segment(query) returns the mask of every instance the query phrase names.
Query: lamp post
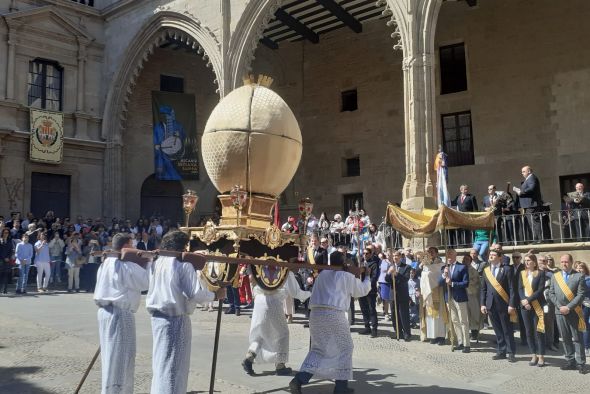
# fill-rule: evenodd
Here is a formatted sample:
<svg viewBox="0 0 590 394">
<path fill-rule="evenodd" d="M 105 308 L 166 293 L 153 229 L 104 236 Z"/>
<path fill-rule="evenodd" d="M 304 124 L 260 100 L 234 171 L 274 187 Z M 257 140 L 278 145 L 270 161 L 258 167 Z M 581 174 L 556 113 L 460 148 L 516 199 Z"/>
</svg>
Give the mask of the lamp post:
<svg viewBox="0 0 590 394">
<path fill-rule="evenodd" d="M 198 201 L 198 196 L 193 190 L 187 189 L 186 193 L 182 195 L 183 199 L 183 209 L 186 216 L 185 227 L 189 227 L 189 219 L 192 212 L 193 212 Z"/>
<path fill-rule="evenodd" d="M 307 227 L 309 218 L 311 215 L 314 206 L 312 200 L 308 197 L 307 197 L 300 200 L 298 207 L 301 219 L 303 220 L 303 229 L 299 228 L 300 244 L 300 251 L 301 259 L 303 259 L 303 255 L 304 247 L 303 242 L 304 236 L 307 232 Z"/>
<path fill-rule="evenodd" d="M 239 251 L 240 233 L 239 229 L 240 225 L 240 214 L 247 200 L 248 192 L 243 189 L 241 185 L 235 185 L 230 192 L 230 198 L 233 206 L 236 211 L 236 241 L 234 244 L 236 255 L 239 259 Z M 209 393 L 212 394 L 214 393 L 215 376 L 219 342 L 221 318 L 223 303 L 223 299 L 218 299 L 218 307 L 216 325 L 216 329 L 214 341 L 213 357 L 210 380 Z"/>
</svg>

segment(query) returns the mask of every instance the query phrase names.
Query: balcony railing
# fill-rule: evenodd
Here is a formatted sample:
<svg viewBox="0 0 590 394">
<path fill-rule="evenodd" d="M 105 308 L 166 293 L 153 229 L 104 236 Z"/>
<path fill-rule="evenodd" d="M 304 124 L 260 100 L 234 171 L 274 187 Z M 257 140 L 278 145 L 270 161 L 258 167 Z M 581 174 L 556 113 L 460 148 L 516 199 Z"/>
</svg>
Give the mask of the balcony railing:
<svg viewBox="0 0 590 394">
<path fill-rule="evenodd" d="M 590 209 L 578 209 L 574 210 L 546 211 L 535 213 L 523 213 L 497 216 L 495 222 L 495 240 L 502 245 L 507 246 L 576 242 L 590 242 Z M 346 244 L 350 250 L 356 251 L 359 244 L 362 249 L 366 243 L 379 242 L 389 248 L 398 249 L 403 247 L 403 236 L 386 223 L 380 223 L 377 234 L 370 234 L 367 228 L 363 229 L 360 233 L 346 229 L 339 232 L 332 232 L 328 230 L 315 230 L 313 234 L 328 238 L 332 245 Z M 457 230 L 447 230 L 448 246 L 456 248 L 471 248 L 475 239 L 475 232 L 458 228 Z M 430 243 L 440 247 L 444 246 L 442 234 L 438 233 Z"/>
</svg>

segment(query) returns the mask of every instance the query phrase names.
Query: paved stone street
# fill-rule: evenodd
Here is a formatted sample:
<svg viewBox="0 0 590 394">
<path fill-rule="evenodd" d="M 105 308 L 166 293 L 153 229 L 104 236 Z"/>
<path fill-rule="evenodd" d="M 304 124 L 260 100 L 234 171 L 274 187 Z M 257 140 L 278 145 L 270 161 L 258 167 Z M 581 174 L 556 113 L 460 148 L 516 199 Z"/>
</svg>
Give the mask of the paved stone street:
<svg viewBox="0 0 590 394">
<path fill-rule="evenodd" d="M 389 338 L 391 323 L 384 323 L 380 338 L 374 339 L 358 335 L 359 325 L 353 327 L 355 380 L 352 384 L 357 393 L 389 393 L 393 392 L 414 393 L 578 393 L 587 392 L 590 374 L 583 376 L 574 371 L 561 372 L 558 367 L 563 362 L 560 354 L 550 353 L 547 358 L 547 368 L 528 367 L 529 358 L 524 348 L 520 347 L 519 363 L 512 365 L 505 360 L 492 362 L 493 348 L 485 341 L 472 345 L 472 354 L 452 353 L 448 346 L 441 347 L 415 341 L 408 343 Z M 97 311 L 88 293 L 70 294 L 60 292 L 41 294 L 31 292 L 24 296 L 0 296 L 0 393 L 72 393 L 97 348 L 98 340 L 95 316 Z M 239 365 L 248 347 L 249 310 L 241 316 L 223 315 L 216 385 L 216 391 L 224 393 L 284 393 L 291 377 L 274 377 L 271 365 L 255 365 L 257 377 L 248 377 Z M 216 313 L 197 310 L 193 316 L 193 335 L 191 369 L 188 387 L 191 393 L 207 392 L 208 388 Z M 148 393 L 151 376 L 151 333 L 149 316 L 143 307 L 137 312 L 138 350 L 136 365 L 136 393 Z M 296 323 L 291 325 L 290 366 L 297 369 L 304 358 L 309 342 L 309 332 L 296 317 Z M 98 393 L 100 389 L 100 360 L 92 370 L 81 393 Z M 303 389 L 305 393 L 332 393 L 333 383 L 324 381 L 314 381 Z M 491 339 L 492 330 L 484 331 L 484 339 Z"/>
</svg>

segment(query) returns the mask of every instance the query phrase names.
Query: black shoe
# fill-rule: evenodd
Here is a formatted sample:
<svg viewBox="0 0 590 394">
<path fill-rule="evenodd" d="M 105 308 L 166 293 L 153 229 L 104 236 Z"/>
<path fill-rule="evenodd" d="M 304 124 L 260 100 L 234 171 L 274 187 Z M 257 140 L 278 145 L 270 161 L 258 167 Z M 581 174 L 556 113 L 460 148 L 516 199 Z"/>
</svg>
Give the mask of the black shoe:
<svg viewBox="0 0 590 394">
<path fill-rule="evenodd" d="M 437 343 L 439 346 L 443 346 L 447 343 L 445 343 L 445 339 L 443 338 L 439 338 L 437 342 Z"/>
<path fill-rule="evenodd" d="M 371 332 L 370 336 L 371 338 L 375 338 L 378 336 L 378 332 L 377 329 L 372 329 Z"/>
<path fill-rule="evenodd" d="M 334 389 L 333 393 L 335 394 L 339 394 L 354 393 L 354 389 L 350 387 L 347 387 L 347 388 L 336 390 L 338 389 Z"/>
<path fill-rule="evenodd" d="M 492 360 L 502 360 L 507 358 L 506 355 L 507 354 L 497 354 L 492 357 Z"/>
<path fill-rule="evenodd" d="M 69 293 L 73 293 L 73 290 L 72 289 L 68 289 L 67 292 Z"/>
<path fill-rule="evenodd" d="M 577 365 L 578 372 L 581 374 L 586 374 L 585 364 L 584 366 L 584 364 L 581 364 Z"/>
<path fill-rule="evenodd" d="M 292 371 L 292 368 L 288 367 L 282 367 L 284 368 L 276 369 L 275 372 L 277 376 L 286 376 L 291 375 Z"/>
<path fill-rule="evenodd" d="M 410 342 L 412 339 L 411 340 L 411 335 L 408 335 L 404 337 L 404 341 L 406 342 Z"/>
<path fill-rule="evenodd" d="M 436 339 L 432 339 L 428 342 L 432 345 L 434 345 L 438 343 L 438 340 Z"/>
<path fill-rule="evenodd" d="M 77 294 L 78 293 L 80 292 L 80 289 L 77 289 L 75 290 Z"/>
<path fill-rule="evenodd" d="M 253 369 L 253 362 L 248 359 L 244 359 L 241 364 L 244 370 L 247 374 L 251 376 L 255 375 L 255 371 Z"/>
<path fill-rule="evenodd" d="M 569 363 L 565 365 L 560 367 L 561 370 L 576 370 L 577 368 L 577 366 L 576 365 L 572 363 Z"/>
<path fill-rule="evenodd" d="M 236 312 L 237 311 L 233 308 L 229 308 L 223 313 L 226 314 L 235 314 Z"/>
<path fill-rule="evenodd" d="M 235 315 L 238 316 L 240 316 L 241 312 L 240 313 L 240 308 L 237 308 L 235 311 Z"/>
<path fill-rule="evenodd" d="M 289 389 L 291 393 L 292 394 L 302 394 L 301 387 L 302 386 L 300 382 L 295 378 L 294 378 L 290 381 L 289 385 Z"/>
<path fill-rule="evenodd" d="M 464 345 L 463 344 L 453 347 L 453 351 L 459 351 L 464 349 Z"/>
<path fill-rule="evenodd" d="M 509 354 L 508 357 L 508 361 L 511 363 L 515 363 L 517 361 L 514 354 Z"/>
<path fill-rule="evenodd" d="M 22 291 L 18 289 L 16 289 L 15 294 L 22 294 Z"/>
<path fill-rule="evenodd" d="M 309 328 L 309 323 L 304 323 L 303 327 L 305 328 Z"/>
<path fill-rule="evenodd" d="M 26 290 L 22 290 L 21 293 L 23 294 L 27 294 L 27 291 Z"/>
<path fill-rule="evenodd" d="M 358 333 L 361 335 L 367 335 L 371 334 L 371 329 L 369 328 L 365 328 L 365 329 Z"/>
<path fill-rule="evenodd" d="M 464 347 L 462 351 L 462 353 L 470 353 L 470 347 Z"/>
</svg>

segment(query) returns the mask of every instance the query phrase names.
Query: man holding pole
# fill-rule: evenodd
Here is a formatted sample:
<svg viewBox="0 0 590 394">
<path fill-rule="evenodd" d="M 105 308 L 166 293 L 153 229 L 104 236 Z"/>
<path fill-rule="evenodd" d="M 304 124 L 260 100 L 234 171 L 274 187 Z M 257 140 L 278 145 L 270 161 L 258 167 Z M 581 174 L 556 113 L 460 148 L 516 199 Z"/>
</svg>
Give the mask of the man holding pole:
<svg viewBox="0 0 590 394">
<path fill-rule="evenodd" d="M 148 272 L 138 264 L 114 257 L 107 257 L 98 269 L 96 286 L 93 298 L 98 307 L 98 317 L 102 371 L 102 394 L 131 394 L 134 390 L 134 376 L 136 345 L 135 313 L 138 309 L 141 297 L 141 292 L 147 290 L 149 286 Z M 129 234 L 119 233 L 113 237 L 112 245 L 115 252 L 119 252 L 124 248 L 130 248 L 132 239 Z"/>
<path fill-rule="evenodd" d="M 185 250 L 189 240 L 188 235 L 180 231 L 173 231 L 167 233 L 162 239 L 159 256 L 150 269 L 150 277 L 149 290 L 146 301 L 147 310 L 151 315 L 153 339 L 153 357 L 152 361 L 153 375 L 151 389 L 151 393 L 166 394 L 185 394 L 187 390 L 188 376 L 190 365 L 191 339 L 191 323 L 189 315 L 193 313 L 197 303 L 206 303 L 214 300 L 215 294 L 209 291 L 205 283 L 199 278 L 192 264 L 181 262 L 181 253 Z M 223 297 L 225 288 L 218 289 L 217 297 Z"/>
<path fill-rule="evenodd" d="M 408 281 L 410 277 L 411 266 L 402 261 L 402 254 L 398 251 L 394 251 L 391 256 L 392 260 L 392 264 L 385 278 L 386 282 L 392 286 L 393 294 L 392 308 L 393 312 L 393 324 L 398 339 L 402 338 L 407 342 L 411 341 L 411 332 L 409 306 L 410 301 L 408 285 Z"/>
</svg>

